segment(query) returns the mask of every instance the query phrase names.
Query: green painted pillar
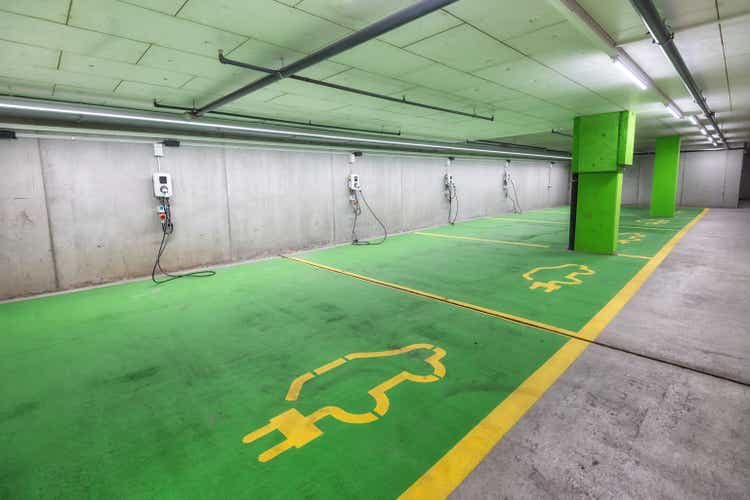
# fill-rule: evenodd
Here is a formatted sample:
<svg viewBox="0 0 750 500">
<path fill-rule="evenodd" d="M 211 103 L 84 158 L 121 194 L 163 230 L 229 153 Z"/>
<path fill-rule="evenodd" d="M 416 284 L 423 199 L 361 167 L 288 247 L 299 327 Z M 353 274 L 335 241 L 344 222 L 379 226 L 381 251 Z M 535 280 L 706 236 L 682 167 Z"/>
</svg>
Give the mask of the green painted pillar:
<svg viewBox="0 0 750 500">
<path fill-rule="evenodd" d="M 681 137 L 677 136 L 658 137 L 656 142 L 651 201 L 650 216 L 673 217 L 675 212 L 678 176 L 679 170 L 679 161 Z"/>
<path fill-rule="evenodd" d="M 575 117 L 571 172 L 578 175 L 578 187 L 575 229 L 574 250 L 612 255 L 617 250 L 618 229 L 620 213 L 622 181 L 623 175 L 621 167 L 632 164 L 635 126 L 635 114 L 627 111 Z"/>
</svg>

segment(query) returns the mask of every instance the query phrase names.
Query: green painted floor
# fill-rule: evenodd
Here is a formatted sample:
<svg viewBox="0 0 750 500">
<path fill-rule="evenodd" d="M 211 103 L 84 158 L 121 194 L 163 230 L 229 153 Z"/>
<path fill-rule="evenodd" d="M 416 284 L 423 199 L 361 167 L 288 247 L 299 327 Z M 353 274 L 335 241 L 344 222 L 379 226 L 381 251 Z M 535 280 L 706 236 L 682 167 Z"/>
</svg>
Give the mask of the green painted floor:
<svg viewBox="0 0 750 500">
<path fill-rule="evenodd" d="M 391 498 L 401 493 L 566 342 L 568 338 L 287 260 L 277 259 L 220 269 L 215 278 L 177 281 L 161 287 L 142 281 L 0 305 L 0 498 L 231 498 L 350 497 Z M 564 252 L 567 227 L 514 221 L 526 218 L 552 222 L 566 219 L 565 210 L 545 210 L 512 216 L 513 222 L 485 219 L 435 229 L 430 232 L 508 240 L 545 242 L 550 248 L 523 247 L 411 234 L 392 237 L 383 246 L 331 248 L 305 254 L 308 259 L 577 331 L 641 268 L 645 260 Z M 440 348 L 445 373 L 426 384 L 408 380 L 387 390 L 390 407 L 370 423 L 345 423 L 328 416 L 306 428 L 318 437 L 262 463 L 258 455 L 285 440 L 278 430 L 246 445 L 241 438 L 292 408 L 305 416 L 331 405 L 351 413 L 374 415 L 375 401 L 367 392 L 404 371 L 418 378 L 437 373 L 425 360 Z M 581 285 L 565 284 L 550 293 L 521 276 L 533 268 L 583 264 L 595 272 L 581 277 Z M 401 355 L 352 360 L 306 381 L 296 401 L 284 400 L 293 379 L 351 353 L 393 350 L 415 344 L 430 345 Z M 670 230 L 684 226 L 697 211 L 669 220 Z M 560 280 L 556 270 L 540 270 L 535 279 Z M 623 221 L 645 217 L 635 210 L 625 209 Z M 673 232 L 651 231 L 658 234 L 662 245 Z M 640 251 L 659 249 L 642 242 Z"/>
</svg>

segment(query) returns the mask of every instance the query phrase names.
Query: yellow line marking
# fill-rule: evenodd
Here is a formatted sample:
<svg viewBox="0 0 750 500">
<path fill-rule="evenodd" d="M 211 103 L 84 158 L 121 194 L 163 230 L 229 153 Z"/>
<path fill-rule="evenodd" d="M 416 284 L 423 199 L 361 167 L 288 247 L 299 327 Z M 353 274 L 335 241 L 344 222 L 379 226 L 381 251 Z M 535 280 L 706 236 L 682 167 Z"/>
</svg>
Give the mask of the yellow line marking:
<svg viewBox="0 0 750 500">
<path fill-rule="evenodd" d="M 314 374 L 308 372 L 296 378 L 292 383 L 285 398 L 288 401 L 295 401 L 298 397 L 301 389 L 304 383 L 314 378 Z"/>
<path fill-rule="evenodd" d="M 616 256 L 629 258 L 638 259 L 643 259 L 648 260 L 652 258 L 653 257 L 638 255 L 621 253 L 617 253 Z"/>
<path fill-rule="evenodd" d="M 544 248 L 550 248 L 550 245 L 543 244 L 512 241 L 503 240 L 487 239 L 456 235 L 448 235 L 436 233 L 416 232 L 413 234 L 442 238 L 457 239 L 474 241 L 494 243 L 518 246 Z"/>
<path fill-rule="evenodd" d="M 373 422 L 387 413 L 391 403 L 386 392 L 406 381 L 421 383 L 432 383 L 440 380 L 446 375 L 446 369 L 441 360 L 447 354 L 444 349 L 427 344 L 415 344 L 388 351 L 353 353 L 337 359 L 315 370 L 318 374 L 327 372 L 345 363 L 350 359 L 377 358 L 387 356 L 393 356 L 418 349 L 429 349 L 433 353 L 424 361 L 433 368 L 433 375 L 417 375 L 404 370 L 368 391 L 376 403 L 373 411 L 357 414 L 348 412 L 337 406 L 327 406 L 320 408 L 307 416 L 292 408 L 270 419 L 268 423 L 245 435 L 241 441 L 245 444 L 250 444 L 277 430 L 284 436 L 284 440 L 261 453 L 258 457 L 259 462 L 266 462 L 293 448 L 301 448 L 325 433 L 315 425 L 318 421 L 329 416 L 344 423 L 355 424 L 365 424 Z M 304 382 L 315 376 L 308 372 L 294 380 L 287 394 L 287 400 L 290 400 L 290 394 L 294 393 L 292 400 L 296 399 Z"/>
<path fill-rule="evenodd" d="M 523 243 L 519 241 L 494 240 L 490 240 L 483 238 L 475 238 L 471 236 L 462 236 L 449 234 L 429 233 L 425 233 L 420 231 L 416 231 L 413 233 L 422 236 L 433 236 L 437 238 L 448 238 L 460 240 L 480 241 L 490 243 L 499 243 L 505 245 L 510 245 L 541 248 L 552 248 L 552 246 L 539 243 Z M 645 255 L 635 255 L 624 253 L 619 253 L 614 256 L 621 257 L 626 257 L 632 259 L 649 259 L 652 258 Z"/>
<path fill-rule="evenodd" d="M 621 228 L 636 229 L 655 230 L 660 231 L 679 231 L 679 229 L 677 228 L 670 228 L 656 227 L 648 226 L 628 225 L 620 225 L 619 227 Z"/>
<path fill-rule="evenodd" d="M 507 313 L 464 302 L 437 295 L 432 293 L 414 289 L 366 276 L 296 257 L 286 257 L 287 259 L 354 278 L 416 295 L 469 309 L 492 316 L 497 317 L 521 324 L 557 333 L 568 336 L 576 336 L 574 331 Z"/>
<path fill-rule="evenodd" d="M 314 370 L 316 375 L 320 375 L 337 367 L 345 363 L 347 359 L 339 358 L 322 366 Z"/>
<path fill-rule="evenodd" d="M 525 219 L 518 218 L 518 219 L 511 218 L 497 217 L 493 217 L 488 220 L 495 220 L 517 222 L 523 223 L 525 222 L 542 224 L 546 224 L 569 225 L 569 222 Z M 675 228 L 668 228 L 647 226 L 627 225 L 619 225 L 620 228 L 644 229 L 648 230 L 669 231 L 679 231 Z"/>
<path fill-rule="evenodd" d="M 588 346 L 587 342 L 571 339 L 563 346 L 482 420 L 422 476 L 398 497 L 404 500 L 446 498 L 480 462 L 492 449 L 504 434 L 509 431 L 583 351 Z"/>
<path fill-rule="evenodd" d="M 577 276 L 589 276 L 597 273 L 585 265 L 579 264 L 563 264 L 555 266 L 545 266 L 534 268 L 521 275 L 525 279 L 533 282 L 529 289 L 544 288 L 545 293 L 551 293 L 560 289 L 564 285 L 579 285 L 583 283 Z M 552 280 L 545 282 L 536 280 L 533 276 L 540 271 L 549 270 L 565 269 L 567 268 L 573 268 L 577 270 L 568 273 L 563 277 L 569 281 L 557 280 Z"/>
<path fill-rule="evenodd" d="M 607 305 L 598 312 L 578 333 L 581 337 L 591 340 L 595 339 L 604 328 L 632 297 L 670 253 L 676 245 L 694 225 L 708 213 L 710 209 L 703 209 L 695 218 L 670 239 L 636 274 L 610 301 Z"/>
<path fill-rule="evenodd" d="M 445 498 L 458 486 L 500 440 L 536 402 L 583 352 L 590 345 L 582 340 L 571 339 L 527 379 L 399 497 L 403 499 L 422 499 Z M 577 336 L 591 340 L 596 338 L 663 261 L 681 239 L 709 210 L 705 209 L 674 236 L 579 332 Z"/>
<path fill-rule="evenodd" d="M 422 343 L 418 344 L 413 344 L 402 348 L 385 351 L 371 352 L 365 352 L 351 353 L 343 357 L 348 360 L 383 357 L 393 356 L 419 349 L 431 349 L 435 346 L 431 344 Z"/>
<path fill-rule="evenodd" d="M 542 323 L 493 310 L 390 283 L 293 257 L 286 257 L 291 260 L 395 289 L 467 308 L 486 314 L 572 337 L 552 356 L 426 472 L 399 497 L 406 499 L 430 499 L 447 497 L 481 461 L 500 440 L 567 369 L 599 334 L 640 288 L 684 236 L 710 209 L 704 209 L 688 224 L 672 237 L 616 295 L 577 333 Z"/>
<path fill-rule="evenodd" d="M 548 221 L 528 219 L 517 219 L 501 217 L 492 217 L 491 220 L 496 220 L 516 222 L 528 222 L 533 223 L 550 224 L 554 224 L 569 225 L 569 222 L 552 221 Z"/>
</svg>

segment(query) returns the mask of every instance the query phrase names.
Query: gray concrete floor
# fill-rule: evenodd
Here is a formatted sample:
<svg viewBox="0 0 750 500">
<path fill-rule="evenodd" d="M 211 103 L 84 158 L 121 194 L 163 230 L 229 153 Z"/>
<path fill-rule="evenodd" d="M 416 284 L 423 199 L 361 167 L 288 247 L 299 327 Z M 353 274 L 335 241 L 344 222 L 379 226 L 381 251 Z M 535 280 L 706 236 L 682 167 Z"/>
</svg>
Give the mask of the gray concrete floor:
<svg viewBox="0 0 750 500">
<path fill-rule="evenodd" d="M 488 455 L 453 494 L 452 498 L 675 498 L 750 498 L 750 387 L 593 344 Z M 599 337 L 602 342 L 750 384 L 750 208 L 737 210 L 719 209 L 713 210 L 689 232 L 647 282 Z"/>
</svg>

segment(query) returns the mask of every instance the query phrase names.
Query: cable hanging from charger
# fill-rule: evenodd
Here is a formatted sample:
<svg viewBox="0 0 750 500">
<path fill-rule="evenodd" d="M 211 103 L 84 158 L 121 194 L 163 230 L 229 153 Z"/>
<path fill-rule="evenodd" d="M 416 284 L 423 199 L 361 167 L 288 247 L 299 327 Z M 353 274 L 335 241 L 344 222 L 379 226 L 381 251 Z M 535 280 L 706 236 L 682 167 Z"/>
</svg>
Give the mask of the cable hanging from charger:
<svg viewBox="0 0 750 500">
<path fill-rule="evenodd" d="M 361 186 L 360 179 L 360 175 L 351 173 L 347 176 L 347 184 L 350 195 L 350 202 L 354 215 L 351 235 L 352 241 L 352 245 L 379 245 L 386 241 L 388 234 L 387 228 L 368 203 Z M 383 235 L 381 239 L 377 240 L 361 241 L 358 237 L 356 232 L 358 219 L 362 214 L 362 208 L 360 202 L 360 198 L 368 210 L 383 230 Z M 362 154 L 360 151 L 351 153 L 349 161 L 350 168 Z"/>
<path fill-rule="evenodd" d="M 510 169 L 510 160 L 506 160 L 506 167 L 503 179 L 503 187 L 506 197 L 510 199 L 513 206 L 513 213 L 523 213 L 519 198 L 517 185 L 515 179 L 512 177 Z"/>
<path fill-rule="evenodd" d="M 178 274 L 173 274 L 164 270 L 161 265 L 161 259 L 169 242 L 169 239 L 173 233 L 174 229 L 174 224 L 171 219 L 171 208 L 168 198 L 159 198 L 160 202 L 160 219 L 163 212 L 164 216 L 162 223 L 162 237 L 152 270 L 151 277 L 152 281 L 158 285 L 181 278 L 188 277 L 193 277 L 198 278 L 215 276 L 216 272 L 212 270 L 204 270 Z M 157 279 L 157 269 L 161 275 L 168 276 L 164 279 Z"/>
<path fill-rule="evenodd" d="M 457 189 L 455 183 L 451 182 L 451 186 L 447 189 L 446 194 L 449 204 L 448 219 L 449 225 L 454 225 L 457 219 L 458 215 L 459 207 L 459 203 L 457 193 Z M 452 209 L 455 204 L 455 210 Z"/>
<path fill-rule="evenodd" d="M 363 191 L 359 190 L 352 193 L 354 198 L 352 202 L 354 213 L 354 218 L 352 230 L 352 245 L 380 245 L 387 239 L 388 235 L 386 226 L 373 210 L 367 201 Z M 383 236 L 378 240 L 361 241 L 357 236 L 356 231 L 357 222 L 359 217 L 362 213 L 362 209 L 359 200 L 360 197 L 369 211 L 383 230 Z"/>
<path fill-rule="evenodd" d="M 446 161 L 446 172 L 443 179 L 444 191 L 445 196 L 449 204 L 448 217 L 448 223 L 453 226 L 457 220 L 459 208 L 456 185 L 454 181 L 453 175 L 448 172 L 455 157 L 448 157 Z M 453 209 L 455 204 L 455 210 Z"/>
</svg>

